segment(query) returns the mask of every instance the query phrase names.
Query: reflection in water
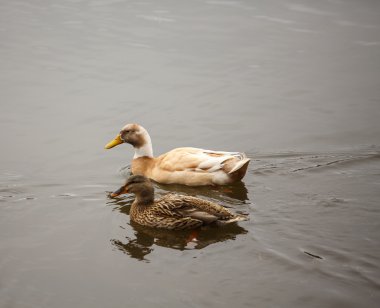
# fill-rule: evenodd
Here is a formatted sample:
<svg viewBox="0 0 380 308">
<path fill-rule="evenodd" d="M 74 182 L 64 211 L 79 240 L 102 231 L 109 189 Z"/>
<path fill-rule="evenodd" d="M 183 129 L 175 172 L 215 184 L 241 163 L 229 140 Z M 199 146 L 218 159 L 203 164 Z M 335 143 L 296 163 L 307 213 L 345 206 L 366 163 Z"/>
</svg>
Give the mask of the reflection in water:
<svg viewBox="0 0 380 308">
<path fill-rule="evenodd" d="M 196 230 L 176 231 L 157 229 L 140 225 L 130 220 L 130 225 L 134 231 L 135 238 L 125 237 L 125 240 L 111 239 L 111 243 L 119 250 L 135 259 L 149 261 L 145 257 L 154 250 L 154 245 L 180 250 L 193 249 L 202 249 L 211 244 L 228 240 L 234 240 L 238 234 L 246 234 L 248 231 L 237 224 L 229 224 L 223 227 L 211 226 L 205 226 Z M 236 195 L 235 201 L 247 201 L 247 191 L 243 183 L 236 183 L 236 184 L 224 187 L 207 187 L 196 188 L 177 185 L 159 185 L 160 188 L 170 192 L 179 190 L 183 193 L 191 195 L 201 195 L 210 197 L 221 200 L 227 200 L 223 193 L 226 193 L 232 200 Z M 108 204 L 112 206 L 117 210 L 124 214 L 129 215 L 130 207 L 134 199 L 134 195 L 123 195 L 125 196 L 115 198 L 109 200 Z M 196 234 L 196 239 L 193 238 Z"/>
<path fill-rule="evenodd" d="M 167 185 L 154 182 L 156 191 L 159 193 L 172 192 L 194 196 L 203 196 L 214 199 L 223 201 L 227 201 L 230 203 L 238 204 L 245 203 L 249 200 L 248 195 L 248 191 L 244 183 L 245 182 L 240 181 L 229 185 L 217 186 L 200 186 L 194 187 L 182 185 L 173 184 Z M 119 172 L 125 179 L 132 175 L 130 169 L 130 165 L 121 168 Z"/>
<path fill-rule="evenodd" d="M 248 231 L 236 224 L 231 224 L 221 227 L 209 226 L 194 230 L 186 231 L 175 231 L 156 229 L 139 225 L 131 221 L 130 225 L 132 226 L 135 232 L 135 238 L 133 239 L 126 236 L 126 242 L 121 241 L 116 239 L 112 239 L 111 242 L 116 248 L 128 255 L 139 260 L 149 261 L 144 258 L 154 250 L 154 245 L 180 250 L 191 249 L 202 249 L 211 244 L 228 240 L 234 240 L 238 234 L 246 234 Z M 196 240 L 192 240 L 193 233 L 196 232 Z"/>
<path fill-rule="evenodd" d="M 244 203 L 249 200 L 248 195 L 248 191 L 244 183 L 245 182 L 237 182 L 229 185 L 219 186 L 213 186 L 193 187 L 181 185 L 164 185 L 156 183 L 158 187 L 162 190 L 169 192 L 176 192 L 193 196 L 204 196 L 209 198 L 241 204 L 243 202 Z"/>
</svg>

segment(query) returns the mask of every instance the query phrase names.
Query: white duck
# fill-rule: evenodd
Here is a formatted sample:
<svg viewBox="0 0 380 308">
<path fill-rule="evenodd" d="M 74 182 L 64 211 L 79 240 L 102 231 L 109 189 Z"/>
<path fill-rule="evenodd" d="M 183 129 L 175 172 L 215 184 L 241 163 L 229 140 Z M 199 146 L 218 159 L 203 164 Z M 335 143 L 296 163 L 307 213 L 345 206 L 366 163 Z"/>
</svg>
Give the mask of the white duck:
<svg viewBox="0 0 380 308">
<path fill-rule="evenodd" d="M 214 185 L 222 185 L 229 184 L 242 179 L 245 175 L 250 160 L 244 153 L 232 152 L 215 151 L 189 147 L 177 148 L 170 151 L 157 157 L 153 157 L 153 152 L 151 139 L 146 129 L 137 124 L 127 124 L 122 129 L 115 139 L 108 143 L 104 148 L 109 149 L 123 143 L 129 143 L 135 148 L 135 154 L 131 164 L 132 174 L 145 176 L 159 183 L 168 184 L 182 184 L 191 186 Z"/>
</svg>

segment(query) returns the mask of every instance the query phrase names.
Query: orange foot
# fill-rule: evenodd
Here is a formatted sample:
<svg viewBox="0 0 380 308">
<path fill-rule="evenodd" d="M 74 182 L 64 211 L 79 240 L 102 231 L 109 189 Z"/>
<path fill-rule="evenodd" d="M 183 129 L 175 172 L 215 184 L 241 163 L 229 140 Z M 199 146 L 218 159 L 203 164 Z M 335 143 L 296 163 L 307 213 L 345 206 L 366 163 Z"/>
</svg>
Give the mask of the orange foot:
<svg viewBox="0 0 380 308">
<path fill-rule="evenodd" d="M 187 244 L 190 242 L 196 242 L 198 241 L 197 238 L 199 231 L 195 230 L 193 230 L 189 235 L 189 236 L 186 241 L 186 245 Z"/>
</svg>

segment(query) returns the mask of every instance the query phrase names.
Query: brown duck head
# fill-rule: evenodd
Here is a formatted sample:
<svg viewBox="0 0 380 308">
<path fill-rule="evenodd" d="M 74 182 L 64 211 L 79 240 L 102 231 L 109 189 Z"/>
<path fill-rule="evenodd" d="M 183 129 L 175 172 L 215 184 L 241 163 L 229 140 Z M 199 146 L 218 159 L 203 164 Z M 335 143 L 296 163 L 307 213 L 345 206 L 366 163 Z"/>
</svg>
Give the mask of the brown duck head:
<svg viewBox="0 0 380 308">
<path fill-rule="evenodd" d="M 134 175 L 129 177 L 125 185 L 124 185 L 109 195 L 112 197 L 116 197 L 122 194 L 131 193 L 135 194 L 138 203 L 145 204 L 149 204 L 154 202 L 154 188 L 152 184 L 149 179 L 143 176 L 139 175 Z"/>
</svg>

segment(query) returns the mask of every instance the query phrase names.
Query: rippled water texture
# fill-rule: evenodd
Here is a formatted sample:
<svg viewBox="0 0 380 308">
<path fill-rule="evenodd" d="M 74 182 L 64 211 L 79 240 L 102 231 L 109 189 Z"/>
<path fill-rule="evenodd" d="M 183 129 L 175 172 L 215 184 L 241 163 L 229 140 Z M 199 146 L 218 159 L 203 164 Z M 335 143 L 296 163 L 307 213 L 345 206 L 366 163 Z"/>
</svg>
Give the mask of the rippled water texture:
<svg viewBox="0 0 380 308">
<path fill-rule="evenodd" d="M 377 307 L 380 300 L 380 219 L 379 215 L 380 179 L 380 2 L 367 0 L 269 1 L 138 1 L 108 0 L 34 1 L 0 1 L 0 142 L 0 307 L 100 307 Z M 192 232 L 174 233 L 149 229 L 129 222 L 131 195 L 109 200 L 106 194 L 124 183 L 117 170 L 128 173 L 133 151 L 125 145 L 107 151 L 102 148 L 128 122 L 140 123 L 148 129 L 157 155 L 181 145 L 228 151 L 245 151 L 252 161 L 243 183 L 222 187 L 187 188 L 180 186 L 155 185 L 157 196 L 172 191 L 213 200 L 235 211 L 249 214 L 251 220 L 221 229 L 210 227 L 200 231 L 197 241 L 189 241 Z"/>
</svg>

